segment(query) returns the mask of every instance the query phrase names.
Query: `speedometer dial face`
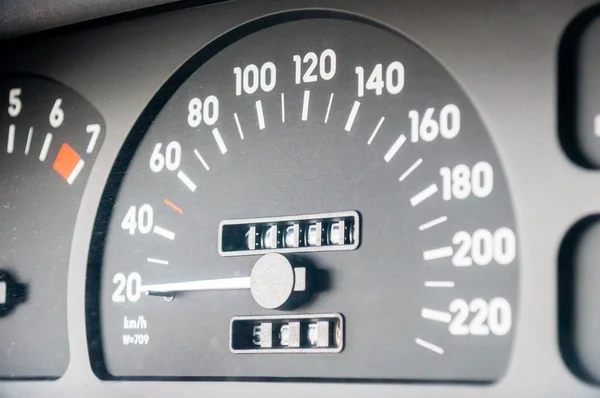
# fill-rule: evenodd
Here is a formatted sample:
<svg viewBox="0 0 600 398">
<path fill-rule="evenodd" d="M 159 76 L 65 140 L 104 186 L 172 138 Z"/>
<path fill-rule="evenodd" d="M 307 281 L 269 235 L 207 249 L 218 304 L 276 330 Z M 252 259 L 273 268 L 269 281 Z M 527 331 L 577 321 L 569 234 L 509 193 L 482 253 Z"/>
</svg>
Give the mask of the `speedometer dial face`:
<svg viewBox="0 0 600 398">
<path fill-rule="evenodd" d="M 400 35 L 370 23 L 338 16 L 294 14 L 260 22 L 226 36 L 192 59 L 160 92 L 140 124 L 147 126 L 131 135 L 115 167 L 102 208 L 98 215 L 96 241 L 104 252 L 91 254 L 89 277 L 91 287 L 88 304 L 93 364 L 102 377 L 306 378 L 475 381 L 493 381 L 500 377 L 508 361 L 516 316 L 517 240 L 507 183 L 492 141 L 475 109 L 452 76 L 426 52 Z"/>
</svg>

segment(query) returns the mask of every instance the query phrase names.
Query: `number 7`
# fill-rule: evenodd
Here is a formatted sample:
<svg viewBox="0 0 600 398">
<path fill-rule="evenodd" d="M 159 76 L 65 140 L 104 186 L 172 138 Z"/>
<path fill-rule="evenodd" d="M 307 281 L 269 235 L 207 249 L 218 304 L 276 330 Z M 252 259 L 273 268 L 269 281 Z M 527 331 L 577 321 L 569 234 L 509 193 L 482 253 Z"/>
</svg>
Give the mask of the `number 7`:
<svg viewBox="0 0 600 398">
<path fill-rule="evenodd" d="M 86 132 L 92 134 L 92 136 L 87 147 L 86 152 L 90 155 L 94 150 L 98 137 L 101 131 L 101 126 L 98 124 L 91 124 L 86 127 Z"/>
</svg>

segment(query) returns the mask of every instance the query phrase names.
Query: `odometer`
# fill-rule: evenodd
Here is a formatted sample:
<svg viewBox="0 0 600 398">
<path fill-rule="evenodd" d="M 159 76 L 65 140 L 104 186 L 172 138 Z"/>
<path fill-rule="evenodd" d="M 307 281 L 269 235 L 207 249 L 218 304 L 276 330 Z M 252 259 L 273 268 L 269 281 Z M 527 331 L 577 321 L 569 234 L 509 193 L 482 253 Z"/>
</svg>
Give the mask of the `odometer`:
<svg viewBox="0 0 600 398">
<path fill-rule="evenodd" d="M 103 251 L 90 254 L 90 289 L 89 302 L 91 339 L 95 368 L 102 377 L 289 378 L 492 381 L 501 376 L 509 358 L 516 308 L 518 264 L 515 225 L 507 184 L 492 142 L 477 112 L 450 73 L 418 46 L 387 28 L 341 15 L 296 13 L 269 18 L 231 32 L 199 53 L 161 89 L 125 145 L 106 190 L 96 226 L 96 243 Z"/>
</svg>

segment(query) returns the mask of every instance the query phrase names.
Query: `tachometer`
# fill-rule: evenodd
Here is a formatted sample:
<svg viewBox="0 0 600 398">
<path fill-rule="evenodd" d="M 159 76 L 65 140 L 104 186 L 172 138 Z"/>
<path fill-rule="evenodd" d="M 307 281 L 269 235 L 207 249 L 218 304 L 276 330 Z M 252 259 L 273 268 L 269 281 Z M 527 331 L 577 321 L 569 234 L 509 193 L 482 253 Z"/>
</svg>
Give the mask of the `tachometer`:
<svg viewBox="0 0 600 398">
<path fill-rule="evenodd" d="M 452 76 L 426 52 L 400 35 L 376 24 L 336 14 L 301 13 L 276 16 L 241 27 L 199 53 L 161 90 L 127 142 L 113 171 L 96 224 L 96 242 L 103 252 L 91 251 L 88 306 L 92 362 L 102 377 L 295 378 L 492 381 L 501 376 L 508 360 L 515 320 L 518 265 L 515 226 L 507 184 L 495 148 L 477 112 Z"/>
<path fill-rule="evenodd" d="M 74 91 L 56 82 L 41 77 L 28 75 L 5 75 L 0 80 L 0 209 L 0 378 L 59 378 L 65 371 L 69 363 L 69 346 L 67 326 L 67 276 L 73 231 L 79 205 L 92 165 L 102 144 L 105 130 L 103 117 L 91 104 Z"/>
</svg>

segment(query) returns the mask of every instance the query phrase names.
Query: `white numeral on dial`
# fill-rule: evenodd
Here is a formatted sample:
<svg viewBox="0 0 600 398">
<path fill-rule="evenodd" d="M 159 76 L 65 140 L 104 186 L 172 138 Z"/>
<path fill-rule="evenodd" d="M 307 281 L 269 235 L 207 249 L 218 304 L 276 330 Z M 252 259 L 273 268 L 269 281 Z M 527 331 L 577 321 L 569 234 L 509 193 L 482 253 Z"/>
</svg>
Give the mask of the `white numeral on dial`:
<svg viewBox="0 0 600 398">
<path fill-rule="evenodd" d="M 472 195 L 478 198 L 483 198 L 489 196 L 493 189 L 494 183 L 494 174 L 492 166 L 486 162 L 478 162 L 471 168 L 464 164 L 460 164 L 451 169 L 447 167 L 440 168 L 440 172 L 443 182 L 443 190 L 442 195 L 444 200 L 460 199 L 459 200 L 465 199 Z"/>
<path fill-rule="evenodd" d="M 497 297 L 492 299 L 489 303 L 480 298 L 476 298 L 469 302 L 462 299 L 455 299 L 450 303 L 449 310 L 453 315 L 452 319 L 449 326 L 449 332 L 453 335 L 469 335 L 482 336 L 491 334 L 499 336 L 503 336 L 511 330 L 512 324 L 512 315 L 510 303 L 504 298 Z"/>
<path fill-rule="evenodd" d="M 205 125 L 211 126 L 215 124 L 219 116 L 219 101 L 214 95 L 210 95 L 204 100 L 204 104 L 199 98 L 192 98 L 189 103 L 188 108 L 188 116 L 187 120 L 189 125 L 194 128 L 199 126 L 204 121 Z"/>
<path fill-rule="evenodd" d="M 516 258 L 516 238 L 514 233 L 510 228 L 503 227 L 493 232 L 486 229 L 478 229 L 472 235 L 465 231 L 459 231 L 453 236 L 452 243 L 459 246 L 453 256 L 452 261 L 453 265 L 459 267 L 471 266 L 474 263 L 482 266 L 487 265 L 494 261 L 499 264 L 504 265 L 510 264 Z"/>
<path fill-rule="evenodd" d="M 165 153 L 164 155 L 161 151 L 163 144 L 159 143 L 156 144 L 150 157 L 149 164 L 150 170 L 156 173 L 161 172 L 165 168 L 170 171 L 174 171 L 179 168 L 181 161 L 181 147 L 180 143 L 176 141 L 172 141 L 166 145 Z"/>
<path fill-rule="evenodd" d="M 276 67 L 274 63 L 270 62 L 265 62 L 260 69 L 254 64 L 250 64 L 243 68 L 237 67 L 234 68 L 234 72 L 236 83 L 236 95 L 238 96 L 243 93 L 248 94 L 253 94 L 258 90 L 259 86 L 263 92 L 269 92 L 273 90 L 276 84 Z"/>
<path fill-rule="evenodd" d="M 64 112 L 61 107 L 62 103 L 62 99 L 58 98 L 55 102 L 50 113 L 49 118 L 50 125 L 54 128 L 57 128 L 61 126 L 64 120 Z"/>
<path fill-rule="evenodd" d="M 137 302 L 141 296 L 140 286 L 142 285 L 142 280 L 140 275 L 136 272 L 133 272 L 128 275 L 121 273 L 114 274 L 113 283 L 117 285 L 112 297 L 112 301 L 118 303 L 123 303 L 127 301 L 132 302 Z"/>
<path fill-rule="evenodd" d="M 128 231 L 130 235 L 134 235 L 138 231 L 142 234 L 148 234 L 153 229 L 153 208 L 148 204 L 143 204 L 138 210 L 136 206 L 131 206 L 127 212 L 121 224 L 122 229 Z"/>
<path fill-rule="evenodd" d="M 460 131 L 461 123 L 460 110 L 456 105 L 450 104 L 443 107 L 440 111 L 437 119 L 434 117 L 435 109 L 431 108 L 426 109 L 425 113 L 421 116 L 418 111 L 412 110 L 408 113 L 411 120 L 411 142 L 417 142 L 420 140 L 427 142 L 432 142 L 440 135 L 446 139 L 452 139 L 456 137 Z"/>
<path fill-rule="evenodd" d="M 330 49 L 327 49 L 322 52 L 320 56 L 313 52 L 309 52 L 302 57 L 299 55 L 294 55 L 293 60 L 295 64 L 295 84 L 316 82 L 319 77 L 323 80 L 329 81 L 335 76 L 336 70 L 336 55 L 334 51 Z M 314 72 L 319 66 L 318 75 Z M 306 65 L 306 68 L 303 74 L 303 69 Z"/>
<path fill-rule="evenodd" d="M 14 88 L 9 91 L 9 101 L 8 112 L 9 116 L 13 117 L 17 117 L 20 113 L 22 109 L 22 102 L 20 98 L 21 92 L 22 92 L 21 88 Z"/>
<path fill-rule="evenodd" d="M 358 79 L 358 97 L 363 97 L 365 94 L 365 89 L 374 91 L 376 95 L 382 95 L 384 87 L 388 93 L 394 95 L 399 94 L 403 89 L 405 81 L 405 72 L 403 64 L 397 61 L 395 61 L 387 65 L 384 77 L 383 70 L 383 64 L 376 64 L 365 84 L 365 71 L 362 66 L 358 66 L 354 69 Z"/>
</svg>

